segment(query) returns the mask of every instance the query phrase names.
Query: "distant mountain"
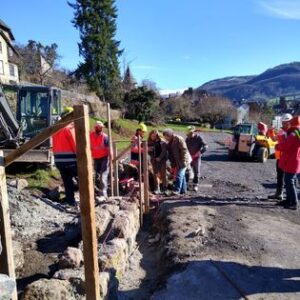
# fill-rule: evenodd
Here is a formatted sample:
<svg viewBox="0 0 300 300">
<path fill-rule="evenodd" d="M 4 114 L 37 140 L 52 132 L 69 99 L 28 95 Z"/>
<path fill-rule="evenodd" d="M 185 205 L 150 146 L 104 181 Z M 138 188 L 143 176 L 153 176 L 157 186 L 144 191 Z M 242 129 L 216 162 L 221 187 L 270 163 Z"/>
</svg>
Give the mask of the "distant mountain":
<svg viewBox="0 0 300 300">
<path fill-rule="evenodd" d="M 259 75 L 253 76 L 244 76 L 228 77 L 211 81 L 208 82 L 198 88 L 198 90 L 205 90 L 211 94 L 221 95 L 233 100 L 239 100 L 243 99 L 252 100 L 265 100 L 283 95 L 294 94 L 300 94 L 300 61 L 287 64 L 283 64 L 267 70 Z"/>
</svg>

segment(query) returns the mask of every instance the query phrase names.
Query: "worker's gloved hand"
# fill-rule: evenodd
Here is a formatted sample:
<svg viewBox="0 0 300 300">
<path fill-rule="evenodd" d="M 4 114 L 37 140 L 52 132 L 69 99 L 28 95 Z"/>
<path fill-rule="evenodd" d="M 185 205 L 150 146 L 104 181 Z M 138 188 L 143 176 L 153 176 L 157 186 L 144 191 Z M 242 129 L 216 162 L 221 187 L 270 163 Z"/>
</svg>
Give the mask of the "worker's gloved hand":
<svg viewBox="0 0 300 300">
<path fill-rule="evenodd" d="M 205 147 L 204 145 L 200 151 L 201 154 L 203 154 L 207 151 L 208 147 L 206 144 Z"/>
<path fill-rule="evenodd" d="M 171 169 L 171 173 L 174 177 L 175 175 L 176 177 L 177 169 L 176 167 L 172 167 Z"/>
</svg>

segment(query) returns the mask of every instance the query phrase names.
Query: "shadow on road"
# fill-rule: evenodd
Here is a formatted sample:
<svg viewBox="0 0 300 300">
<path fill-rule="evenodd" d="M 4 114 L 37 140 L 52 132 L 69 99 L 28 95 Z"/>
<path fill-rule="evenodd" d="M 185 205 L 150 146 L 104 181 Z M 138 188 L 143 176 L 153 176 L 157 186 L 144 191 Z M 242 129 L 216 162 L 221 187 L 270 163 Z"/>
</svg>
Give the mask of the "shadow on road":
<svg viewBox="0 0 300 300">
<path fill-rule="evenodd" d="M 165 198 L 163 202 L 164 204 L 164 208 L 169 209 L 179 207 L 186 207 L 198 205 L 205 206 L 212 206 L 212 207 L 232 205 L 249 207 L 253 207 L 268 208 L 278 209 L 280 207 L 275 205 L 275 202 L 267 201 L 261 201 L 254 199 L 244 200 L 246 199 L 227 199 L 215 197 L 213 200 L 199 197 L 195 198 L 187 198 L 183 199 L 173 198 Z"/>
<path fill-rule="evenodd" d="M 236 300 L 244 298 L 248 296 L 261 294 L 262 299 L 267 299 L 269 294 L 275 294 L 278 299 L 284 295 L 281 294 L 291 293 L 290 299 L 298 299 L 296 295 L 291 294 L 300 293 L 300 269 L 287 269 L 275 267 L 252 266 L 231 261 L 203 260 L 186 264 L 185 270 L 180 273 L 174 274 L 168 281 L 167 288 L 157 293 L 153 298 L 154 300 L 163 299 L 183 299 L 182 296 L 187 300 L 194 299 L 227 299 Z"/>
</svg>

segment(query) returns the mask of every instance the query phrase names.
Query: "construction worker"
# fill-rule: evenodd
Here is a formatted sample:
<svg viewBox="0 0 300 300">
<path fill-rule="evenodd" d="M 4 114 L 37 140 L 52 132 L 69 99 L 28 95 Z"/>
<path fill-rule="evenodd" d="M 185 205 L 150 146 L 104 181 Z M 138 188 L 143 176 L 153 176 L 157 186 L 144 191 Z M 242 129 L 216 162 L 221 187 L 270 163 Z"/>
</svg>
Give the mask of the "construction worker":
<svg viewBox="0 0 300 300">
<path fill-rule="evenodd" d="M 187 184 L 192 177 L 193 181 L 193 189 L 194 191 L 198 191 L 198 185 L 201 173 L 200 174 L 201 160 L 201 156 L 207 151 L 208 147 L 207 143 L 205 141 L 201 136 L 199 132 L 197 132 L 195 126 L 190 126 L 188 127 L 189 131 L 186 139 L 186 143 L 190 154 L 192 158 L 192 161 L 190 167 L 187 171 L 186 176 Z"/>
<path fill-rule="evenodd" d="M 276 166 L 277 178 L 276 193 L 273 195 L 268 196 L 268 199 L 276 199 L 282 201 L 283 199 L 284 176 L 284 172 L 280 167 L 280 162 L 282 154 L 280 147 L 275 149 Z M 292 118 L 292 115 L 287 113 L 288 114 L 283 114 L 281 118 L 282 126 L 281 130 L 277 133 L 277 138 L 278 144 L 280 144 L 284 142 L 287 137 L 287 132 L 290 126 L 290 122 Z M 285 204 L 285 202 L 279 202 L 279 206 Z"/>
<path fill-rule="evenodd" d="M 175 190 L 173 193 L 173 195 L 185 194 L 187 192 L 186 173 L 187 168 L 192 160 L 187 147 L 185 140 L 181 136 L 175 135 L 172 129 L 167 129 L 162 133 L 168 143 L 168 151 L 172 169 L 176 168 L 176 173 Z"/>
<path fill-rule="evenodd" d="M 90 134 L 90 139 L 92 156 L 94 161 L 95 179 L 96 192 L 97 196 L 107 198 L 108 181 L 109 169 L 109 158 L 110 154 L 109 145 L 109 139 L 107 134 L 103 132 L 104 125 L 101 121 L 97 121 L 94 127 L 94 129 Z"/>
<path fill-rule="evenodd" d="M 76 205 L 75 196 L 75 185 L 73 180 L 77 177 L 76 147 L 75 133 L 74 128 L 74 123 L 71 123 L 56 133 L 52 136 L 53 152 L 54 156 L 55 164 L 61 175 L 65 189 L 66 201 L 68 203 L 71 205 Z M 74 110 L 72 107 L 65 107 L 62 116 L 66 115 Z"/>
<path fill-rule="evenodd" d="M 136 132 L 134 136 L 132 137 L 131 142 L 131 164 L 137 167 L 138 166 L 139 166 L 139 142 L 138 144 L 139 138 L 141 142 L 142 141 L 147 131 L 147 127 L 144 123 L 140 123 L 138 129 L 137 127 Z M 140 144 L 141 148 L 142 146 L 142 144 Z"/>
<path fill-rule="evenodd" d="M 158 130 L 152 130 L 149 135 L 148 140 L 148 152 L 150 156 L 150 159 L 154 175 L 154 182 L 155 186 L 154 190 L 154 194 L 161 194 L 161 191 L 165 191 L 167 188 L 167 179 L 166 172 L 167 168 L 166 164 L 168 157 L 168 152 L 166 143 L 162 138 Z M 161 182 L 161 187 L 159 186 Z"/>
<path fill-rule="evenodd" d="M 289 123 L 290 123 L 289 129 L 287 131 L 287 137 L 283 142 L 276 145 L 277 150 L 281 151 L 281 157 L 279 163 L 279 168 L 284 171 L 284 178 L 286 190 L 287 197 L 287 201 L 284 206 L 286 208 L 296 210 L 298 207 L 298 194 L 296 188 L 296 184 L 297 176 L 300 172 L 300 117 L 298 116 L 293 118 Z"/>
</svg>

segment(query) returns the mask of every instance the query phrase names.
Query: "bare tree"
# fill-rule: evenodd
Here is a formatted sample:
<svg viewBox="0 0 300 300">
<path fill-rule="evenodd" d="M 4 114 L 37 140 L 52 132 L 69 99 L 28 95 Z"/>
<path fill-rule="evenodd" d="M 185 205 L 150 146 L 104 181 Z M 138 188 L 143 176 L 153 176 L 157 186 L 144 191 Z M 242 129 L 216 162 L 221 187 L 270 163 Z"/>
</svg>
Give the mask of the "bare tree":
<svg viewBox="0 0 300 300">
<path fill-rule="evenodd" d="M 213 127 L 218 123 L 224 121 L 226 117 L 235 118 L 236 110 L 230 100 L 226 98 L 215 96 L 209 96 L 204 98 L 203 98 L 194 105 L 193 111 L 195 112 L 196 118 L 204 122 L 209 123 Z"/>
</svg>

